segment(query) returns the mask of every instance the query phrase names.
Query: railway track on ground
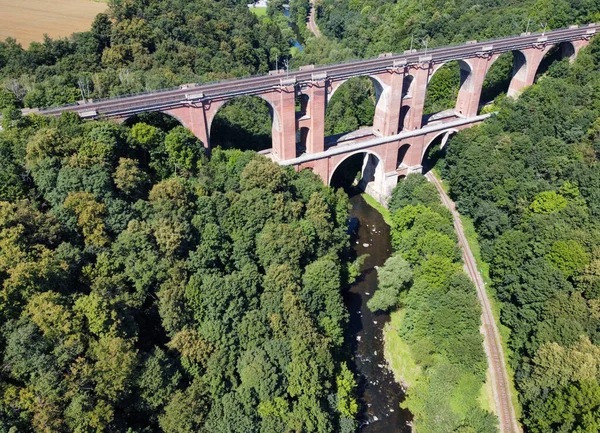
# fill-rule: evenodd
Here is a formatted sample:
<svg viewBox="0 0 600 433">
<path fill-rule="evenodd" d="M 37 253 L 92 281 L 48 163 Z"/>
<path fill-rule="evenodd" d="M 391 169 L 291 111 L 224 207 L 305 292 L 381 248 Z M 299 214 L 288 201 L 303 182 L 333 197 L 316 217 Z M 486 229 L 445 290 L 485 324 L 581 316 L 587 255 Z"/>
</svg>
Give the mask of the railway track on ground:
<svg viewBox="0 0 600 433">
<path fill-rule="evenodd" d="M 430 172 L 425 175 L 429 181 L 433 183 L 440 195 L 443 205 L 449 209 L 453 217 L 454 225 L 462 252 L 466 271 L 470 278 L 476 286 L 478 298 L 482 308 L 482 333 L 484 337 L 484 346 L 490 371 L 494 397 L 497 409 L 501 433 L 521 433 L 521 429 L 516 416 L 516 412 L 512 401 L 510 383 L 507 371 L 499 330 L 493 315 L 490 302 L 485 289 L 485 284 L 478 269 L 477 265 L 465 235 L 459 214 L 456 210 L 454 202 L 447 195 L 438 179 Z"/>
</svg>

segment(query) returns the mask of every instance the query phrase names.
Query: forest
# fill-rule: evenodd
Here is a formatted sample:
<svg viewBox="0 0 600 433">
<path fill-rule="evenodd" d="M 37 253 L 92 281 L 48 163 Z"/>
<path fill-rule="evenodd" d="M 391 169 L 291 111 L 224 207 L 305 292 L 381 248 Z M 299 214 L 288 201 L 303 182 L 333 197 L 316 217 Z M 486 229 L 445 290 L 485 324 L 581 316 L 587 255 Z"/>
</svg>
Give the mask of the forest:
<svg viewBox="0 0 600 433">
<path fill-rule="evenodd" d="M 392 242 L 395 253 L 378 272 L 379 287 L 367 305 L 372 310 L 387 310 L 400 308 L 404 314 L 399 335 L 409 346 L 411 356 L 422 371 L 416 382 L 408 388 L 406 400 L 401 404 L 413 414 L 415 427 L 418 432 L 433 433 L 442 431 L 492 433 L 497 432 L 497 416 L 481 407 L 478 399 L 486 379 L 487 363 L 483 348 L 483 338 L 479 331 L 481 311 L 474 286 L 462 269 L 462 260 L 450 212 L 442 206 L 436 189 L 421 174 L 411 174 L 393 190 L 388 206 L 393 217 L 391 230 Z"/>
<path fill-rule="evenodd" d="M 355 379 L 345 362 L 344 331 L 348 318 L 339 292 L 358 272 L 347 260 L 347 196 L 324 187 L 314 174 L 281 168 L 252 152 L 270 142 L 270 116 L 265 103 L 249 98 L 227 104 L 216 118 L 212 134 L 220 149 L 207 156 L 198 140 L 180 125 L 143 115 L 120 126 L 109 122 L 83 122 L 70 113 L 55 119 L 19 114 L 22 107 L 43 107 L 268 72 L 288 60 L 290 67 L 337 62 L 379 54 L 541 30 L 600 20 L 600 5 L 596 0 L 449 1 L 317 0 L 318 24 L 326 37 L 313 39 L 303 27 L 309 2 L 292 0 L 289 17 L 284 17 L 282 1 L 272 1 L 265 17 L 258 18 L 239 0 L 109 0 L 108 13 L 98 15 L 89 31 L 23 48 L 12 39 L 0 42 L 0 244 L 0 433 L 113 431 L 126 433 L 167 432 L 354 432 L 356 425 Z M 553 65 L 519 100 L 496 99 L 498 114 L 480 127 L 458 133 L 440 167 L 460 211 L 473 219 L 509 337 L 510 358 L 527 433 L 600 431 L 600 171 L 600 41 L 596 40 L 571 66 L 566 60 Z M 430 186 L 412 175 L 395 190 L 389 206 L 394 213 L 393 244 L 397 252 L 380 271 L 380 289 L 369 306 L 376 310 L 405 309 L 402 332 L 424 374 L 405 402 L 423 431 L 440 431 L 430 416 L 433 412 L 449 432 L 495 432 L 495 419 L 475 402 L 486 377 L 475 291 L 463 273 L 450 218 Z M 326 134 L 338 134 L 370 124 L 373 116 L 376 92 L 368 79 L 357 79 L 338 89 L 327 110 Z M 431 79 L 425 113 L 451 108 L 459 83 L 457 65 L 449 65 Z M 484 87 L 484 103 L 500 95 L 512 66 L 511 58 L 498 59 Z M 304 37 L 303 51 L 291 47 L 291 38 Z"/>
<path fill-rule="evenodd" d="M 167 130 L 139 121 L 129 126 L 97 121 L 81 122 L 77 115 L 66 113 L 59 118 L 32 116 L 4 120 L 0 140 L 0 355 L 0 432 L 201 432 L 352 432 L 355 427 L 354 377 L 344 362 L 344 328 L 348 318 L 339 290 L 355 272 L 346 262 L 348 198 L 342 191 L 334 192 L 309 171 L 296 173 L 252 152 L 213 150 L 210 160 L 205 157 L 202 144 L 181 125 Z"/>
<path fill-rule="evenodd" d="M 232 0 L 198 0 L 192 1 L 174 0 L 109 0 L 107 13 L 98 15 L 88 32 L 77 33 L 68 38 L 53 40 L 47 37 L 43 43 L 33 42 L 26 51 L 12 38 L 0 43 L 0 110 L 11 104 L 21 107 L 43 107 L 72 103 L 84 99 L 96 99 L 172 87 L 185 83 L 206 82 L 267 72 L 289 55 L 289 40 L 284 38 L 276 22 L 269 19 L 261 20 L 251 13 L 244 2 Z"/>
<path fill-rule="evenodd" d="M 528 432 L 591 432 L 600 430 L 600 224 L 600 168 L 598 161 L 600 145 L 600 41 L 597 37 L 579 55 L 574 64 L 564 61 L 552 65 L 546 75 L 516 100 L 506 99 L 501 102 L 498 114 L 482 125 L 459 133 L 451 142 L 441 167 L 459 211 L 472 218 L 477 230 L 483 259 L 490 265 L 490 275 L 496 297 L 501 303 L 501 321 L 510 331 L 508 342 L 511 353 L 510 360 L 523 410 L 522 421 Z"/>
<path fill-rule="evenodd" d="M 401 52 L 413 48 L 420 49 L 465 42 L 469 40 L 482 40 L 519 34 L 527 30 L 534 32 L 600 20 L 600 4 L 594 0 L 569 1 L 565 0 L 490 0 L 483 2 L 472 0 L 455 1 L 439 0 L 402 0 L 398 1 L 380 0 L 355 1 L 351 0 L 318 0 L 317 5 L 317 21 L 320 29 L 336 46 L 332 51 L 340 51 L 355 57 L 373 57 L 386 52 Z M 317 53 L 325 48 L 307 44 L 307 52 L 314 49 Z"/>
</svg>

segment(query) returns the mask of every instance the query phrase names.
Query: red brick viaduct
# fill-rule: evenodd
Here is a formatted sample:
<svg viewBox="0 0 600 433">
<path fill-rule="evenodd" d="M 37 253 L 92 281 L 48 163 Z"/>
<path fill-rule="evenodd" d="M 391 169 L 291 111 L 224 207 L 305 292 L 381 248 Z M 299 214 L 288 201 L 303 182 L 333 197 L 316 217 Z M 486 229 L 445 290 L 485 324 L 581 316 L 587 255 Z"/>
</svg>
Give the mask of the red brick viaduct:
<svg viewBox="0 0 600 433">
<path fill-rule="evenodd" d="M 77 111 L 83 118 L 125 118 L 141 112 L 159 111 L 175 117 L 209 148 L 211 124 L 219 108 L 239 95 L 255 95 L 269 103 L 272 114 L 272 148 L 268 155 L 281 165 L 291 165 L 299 169 L 310 168 L 328 184 L 336 168 L 350 156 L 359 153 L 365 154 L 363 169 L 364 186 L 382 202 L 389 194 L 400 176 L 421 171 L 423 159 L 430 144 L 442 135 L 442 146 L 451 134 L 480 122 L 490 115 L 478 115 L 483 84 L 491 65 L 505 52 L 512 52 L 514 57 L 513 75 L 508 90 L 508 96 L 518 96 L 524 88 L 532 84 L 544 56 L 555 46 L 566 57 L 574 58 L 598 30 L 600 25 L 593 24 L 583 27 L 575 26 L 542 34 L 528 34 L 485 42 L 472 41 L 466 44 L 430 50 L 406 52 L 401 55 L 383 55 L 378 58 L 317 68 L 310 66 L 284 74 L 261 76 L 206 85 L 183 87 L 177 89 L 42 111 L 48 114 L 58 114 L 63 111 Z M 368 76 L 376 88 L 376 110 L 372 129 L 357 131 L 333 141 L 326 140 L 324 128 L 327 105 L 335 91 L 347 80 L 357 76 Z M 431 78 L 441 66 L 452 60 L 459 61 L 461 72 L 461 82 L 455 109 L 433 116 L 423 116 L 426 91 Z M 303 107 L 297 112 L 296 101 L 299 97 Z"/>
</svg>

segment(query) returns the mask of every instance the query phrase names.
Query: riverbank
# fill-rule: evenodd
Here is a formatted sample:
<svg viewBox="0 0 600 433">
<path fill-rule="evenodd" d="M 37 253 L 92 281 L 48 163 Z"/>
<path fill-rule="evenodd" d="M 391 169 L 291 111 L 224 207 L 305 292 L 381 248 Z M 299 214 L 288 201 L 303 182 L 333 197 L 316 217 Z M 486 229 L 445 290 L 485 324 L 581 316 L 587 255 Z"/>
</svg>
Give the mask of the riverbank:
<svg viewBox="0 0 600 433">
<path fill-rule="evenodd" d="M 344 302 L 349 313 L 349 326 L 347 332 L 347 338 L 353 358 L 350 368 L 355 375 L 357 383 L 357 396 L 361 409 L 357 417 L 360 433 L 409 433 L 412 417 L 409 412 L 400 408 L 400 402 L 404 400 L 404 393 L 401 386 L 396 382 L 392 373 L 387 367 L 384 355 L 384 328 L 389 321 L 389 315 L 379 312 L 371 312 L 366 305 L 378 288 L 378 270 L 392 254 L 390 228 L 385 222 L 381 214 L 365 200 L 363 195 L 350 191 L 351 217 L 359 219 L 358 232 L 352 240 L 352 248 L 357 256 L 367 255 L 361 270 L 361 275 L 344 293 Z"/>
</svg>

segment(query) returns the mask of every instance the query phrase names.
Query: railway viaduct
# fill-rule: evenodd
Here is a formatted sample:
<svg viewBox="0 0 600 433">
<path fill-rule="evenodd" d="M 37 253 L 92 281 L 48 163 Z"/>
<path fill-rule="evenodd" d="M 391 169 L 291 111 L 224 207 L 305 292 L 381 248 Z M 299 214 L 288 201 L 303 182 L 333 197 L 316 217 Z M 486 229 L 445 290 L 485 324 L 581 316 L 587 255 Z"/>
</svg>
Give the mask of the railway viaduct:
<svg viewBox="0 0 600 433">
<path fill-rule="evenodd" d="M 600 28 L 597 23 L 582 27 L 574 26 L 541 34 L 527 34 L 483 42 L 472 41 L 465 44 L 422 51 L 411 50 L 399 55 L 385 54 L 377 58 L 321 67 L 307 66 L 298 70 L 202 85 L 186 85 L 175 89 L 44 110 L 40 114 L 57 115 L 65 111 L 74 111 L 84 118 L 104 118 L 123 119 L 142 112 L 158 111 L 173 116 L 189 129 L 209 148 L 211 124 L 219 108 L 239 95 L 253 95 L 264 99 L 270 106 L 272 117 L 272 148 L 267 154 L 280 165 L 291 165 L 297 169 L 310 168 L 322 178 L 325 183 L 329 183 L 336 168 L 349 157 L 364 152 L 363 175 L 365 187 L 381 201 L 387 197 L 401 176 L 421 171 L 423 159 L 429 145 L 442 135 L 442 146 L 451 134 L 480 122 L 490 115 L 478 115 L 483 84 L 490 67 L 503 53 L 512 52 L 514 57 L 512 77 L 508 91 L 508 96 L 518 96 L 524 88 L 532 84 L 544 56 L 555 46 L 565 56 L 574 58 Z M 376 88 L 376 109 L 372 128 L 351 133 L 333 140 L 325 136 L 324 126 L 327 103 L 335 92 L 346 80 L 359 76 L 368 76 Z M 454 59 L 460 64 L 461 80 L 455 109 L 432 116 L 423 116 L 427 86 L 431 78 L 441 66 Z M 301 101 L 299 111 L 296 102 Z"/>
</svg>

